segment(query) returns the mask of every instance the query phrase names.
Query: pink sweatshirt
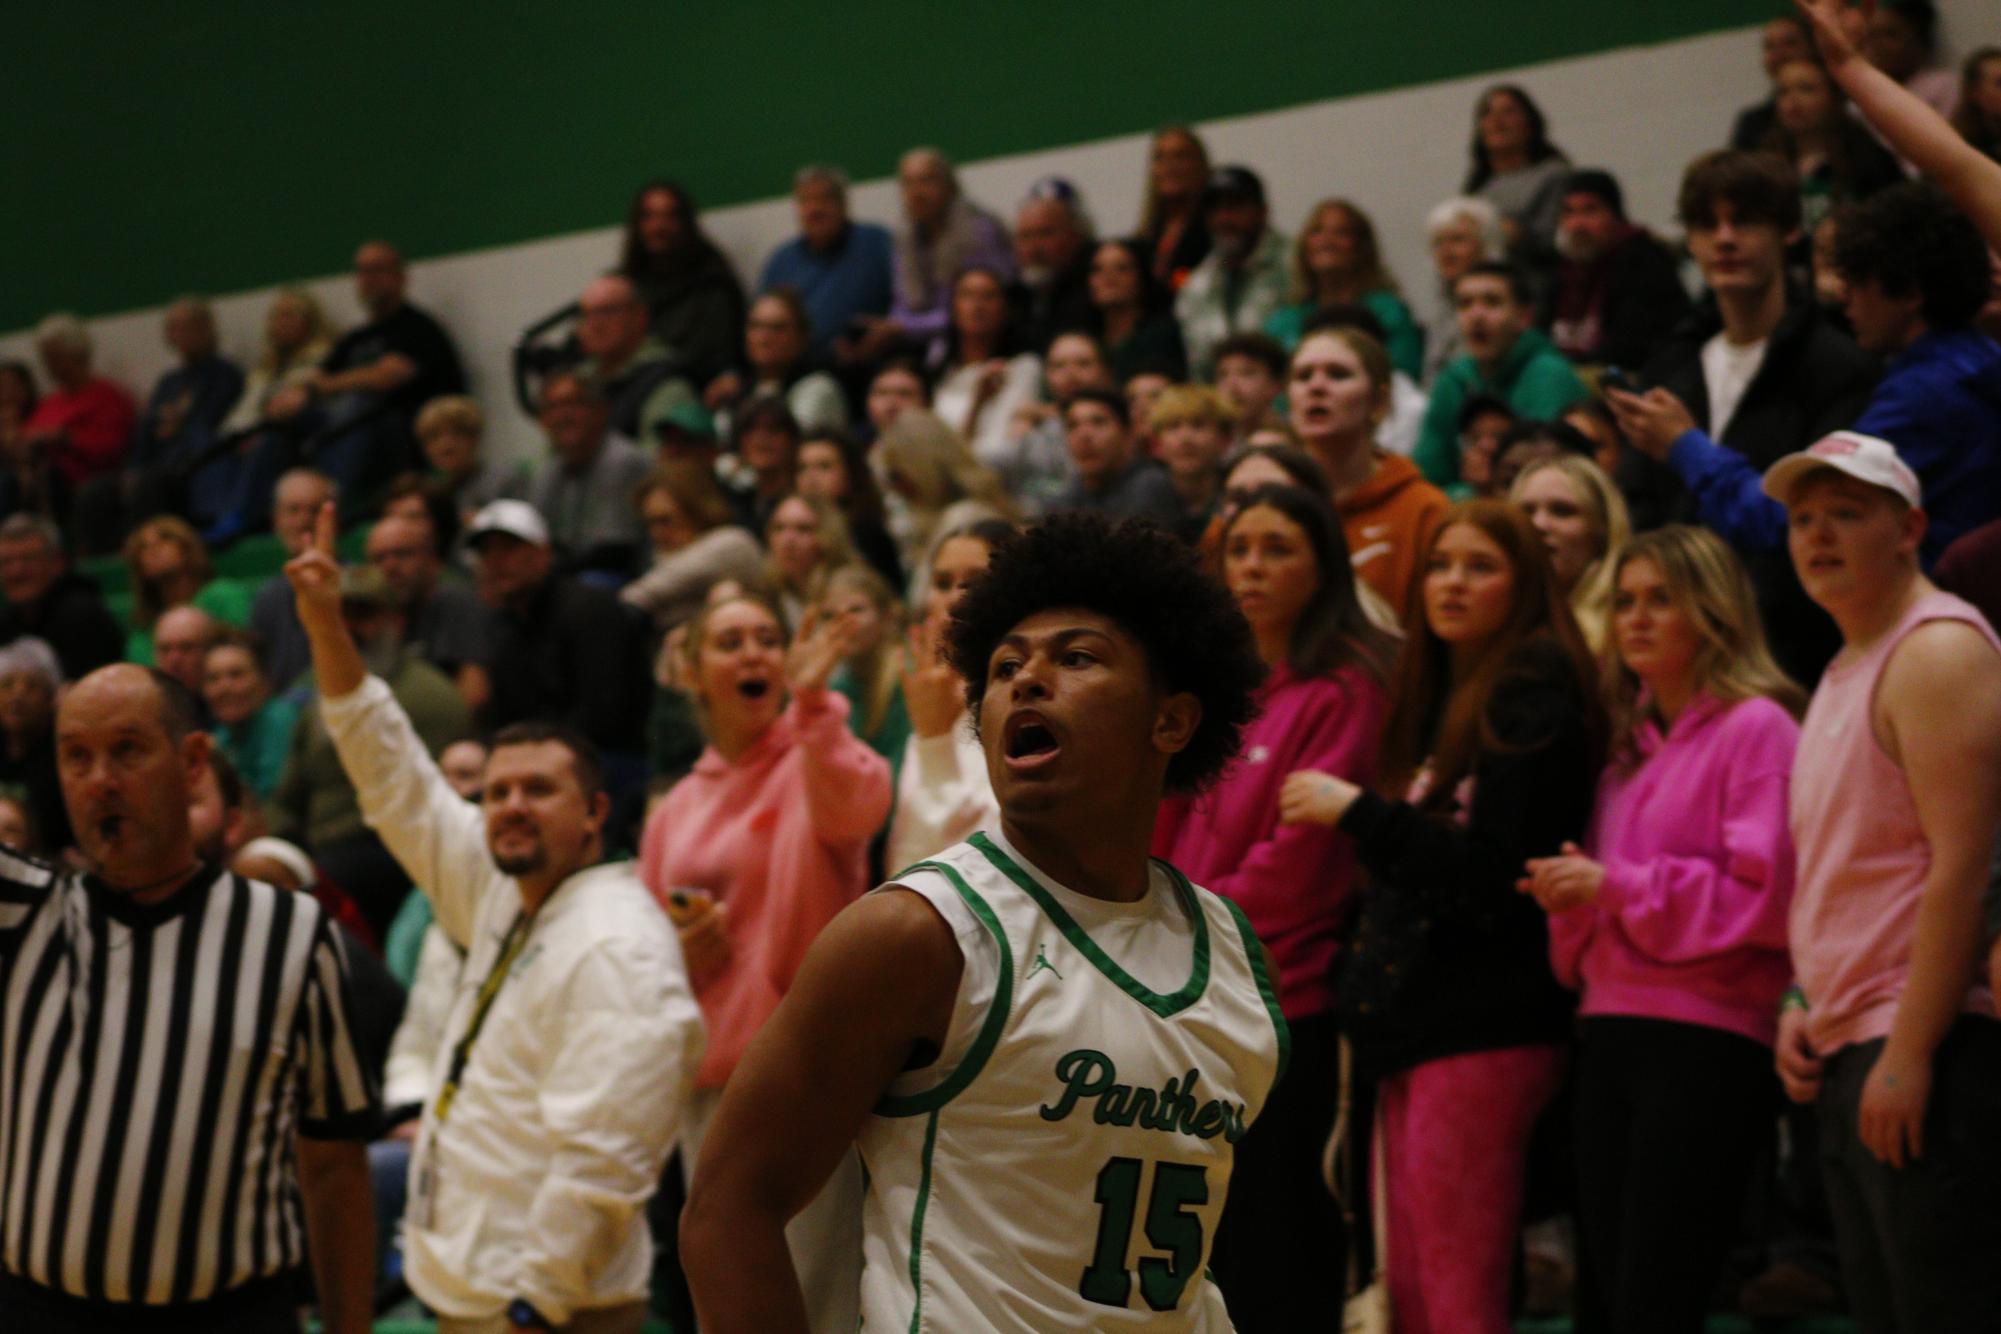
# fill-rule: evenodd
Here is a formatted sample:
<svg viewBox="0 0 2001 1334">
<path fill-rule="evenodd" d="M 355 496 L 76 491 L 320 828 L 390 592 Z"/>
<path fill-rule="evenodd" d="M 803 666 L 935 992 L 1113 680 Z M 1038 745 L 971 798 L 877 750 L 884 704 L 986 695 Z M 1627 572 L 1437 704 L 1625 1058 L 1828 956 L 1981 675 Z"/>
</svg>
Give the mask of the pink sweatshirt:
<svg viewBox="0 0 2001 1334">
<path fill-rule="evenodd" d="M 1639 728 L 1640 765 L 1629 773 L 1610 765 L 1602 777 L 1588 850 L 1607 868 L 1598 901 L 1592 906 L 1550 915 L 1551 963 L 1559 982 L 1582 989 L 1580 1014 L 1658 1018 L 1722 1029 L 1770 1045 L 1775 1038 L 1777 1005 L 1790 980 L 1786 925 L 1796 872 L 1788 822 L 1788 785 L 1800 728 L 1773 700 L 1752 699 L 1729 706 L 1699 695 L 1682 712 L 1664 738 L 1653 723 Z"/>
<path fill-rule="evenodd" d="M 1278 966 L 1281 1009 L 1291 1019 L 1331 1011 L 1338 995 L 1332 972 L 1341 938 L 1357 901 L 1354 850 L 1349 836 L 1328 825 L 1279 825 L 1277 796 L 1286 776 L 1298 769 L 1318 769 L 1366 786 L 1373 781 L 1376 753 L 1388 708 L 1386 692 L 1360 667 L 1346 666 L 1330 676 L 1302 679 L 1280 665 L 1257 692 L 1262 712 L 1245 730 L 1238 759 L 1213 788 L 1197 798 L 1171 797 L 1162 803 L 1151 850 L 1183 871 L 1192 881 L 1238 903 Z"/>
<path fill-rule="evenodd" d="M 723 971 L 696 991 L 710 1034 L 696 1087 L 718 1088 L 727 1080 L 750 1040 L 778 1005 L 808 948 L 830 919 L 867 889 L 866 845 L 887 816 L 891 792 L 887 762 L 848 731 L 846 699 L 825 690 L 798 695 L 769 729 L 733 763 L 707 748 L 691 772 L 671 789 L 646 824 L 640 847 L 640 878 L 663 905 L 673 889 L 705 890 L 727 908 L 726 929 L 733 955 Z"/>
</svg>

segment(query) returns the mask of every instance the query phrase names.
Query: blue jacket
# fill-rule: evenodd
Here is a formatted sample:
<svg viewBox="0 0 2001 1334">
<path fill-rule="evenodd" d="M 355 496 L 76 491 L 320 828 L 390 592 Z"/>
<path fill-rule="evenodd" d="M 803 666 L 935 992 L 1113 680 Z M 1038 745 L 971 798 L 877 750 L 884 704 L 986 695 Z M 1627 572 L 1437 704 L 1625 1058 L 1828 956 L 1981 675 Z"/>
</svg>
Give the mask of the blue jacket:
<svg viewBox="0 0 2001 1334">
<path fill-rule="evenodd" d="M 1974 329 L 1924 333 L 1890 363 L 1853 430 L 1889 441 L 1920 478 L 1929 524 L 1919 551 L 1926 569 L 1953 539 L 2001 515 L 2001 345 Z M 1699 518 L 1741 549 L 1774 550 L 1784 547 L 1786 532 L 1785 508 L 1762 493 L 1760 474 L 1742 454 L 1718 445 L 1697 429 L 1677 438 L 1667 460 L 1696 498 Z"/>
<path fill-rule="evenodd" d="M 799 290 L 811 322 L 811 346 L 815 359 L 824 360 L 830 355 L 832 340 L 847 333 L 850 322 L 859 314 L 882 315 L 889 310 L 892 294 L 892 246 L 889 231 L 875 224 L 851 222 L 837 243 L 828 252 L 815 252 L 799 237 L 777 248 L 766 262 L 757 290 L 762 294 L 779 285 L 789 285 Z"/>
</svg>

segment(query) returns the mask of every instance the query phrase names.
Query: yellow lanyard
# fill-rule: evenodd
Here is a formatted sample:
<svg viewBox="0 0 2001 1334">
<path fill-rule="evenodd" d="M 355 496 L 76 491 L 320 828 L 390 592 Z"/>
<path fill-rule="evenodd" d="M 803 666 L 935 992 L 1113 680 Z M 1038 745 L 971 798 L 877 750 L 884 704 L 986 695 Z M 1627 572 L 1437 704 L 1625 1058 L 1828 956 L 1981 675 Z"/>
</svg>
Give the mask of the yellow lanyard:
<svg viewBox="0 0 2001 1334">
<path fill-rule="evenodd" d="M 451 1107 L 471 1051 L 498 991 L 525 944 L 532 919 L 528 912 L 518 912 L 504 939 L 498 956 L 478 991 L 467 1031 L 455 1047 L 449 1072 L 441 1088 L 436 1102 L 435 1123 L 442 1126 Z"/>
</svg>

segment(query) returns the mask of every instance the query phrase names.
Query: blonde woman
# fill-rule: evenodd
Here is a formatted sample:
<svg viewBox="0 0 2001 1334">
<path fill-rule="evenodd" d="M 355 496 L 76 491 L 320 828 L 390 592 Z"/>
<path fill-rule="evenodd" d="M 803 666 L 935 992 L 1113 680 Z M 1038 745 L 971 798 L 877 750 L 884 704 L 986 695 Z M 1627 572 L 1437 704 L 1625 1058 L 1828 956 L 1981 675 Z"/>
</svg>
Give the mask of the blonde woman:
<svg viewBox="0 0 2001 1334">
<path fill-rule="evenodd" d="M 302 385 L 315 374 L 334 343 L 334 332 L 315 298 L 303 288 L 281 288 L 267 308 L 263 344 L 233 409 L 220 426 L 221 435 L 245 434 L 237 448 L 207 462 L 187 508 L 201 519 L 207 540 L 220 547 L 242 534 L 268 525 L 278 478 L 296 459 L 296 443 L 283 432 L 258 429 L 266 422 L 268 405 L 282 392 Z"/>
<path fill-rule="evenodd" d="M 759 580 L 764 558 L 753 535 L 733 522 L 734 514 L 710 467 L 695 460 L 669 459 L 637 488 L 635 503 L 651 547 L 652 561 L 646 572 L 620 590 L 621 600 L 648 613 L 656 631 L 665 634 L 691 618 L 705 603 L 713 586 L 727 579 L 748 586 Z"/>
<path fill-rule="evenodd" d="M 315 370 L 331 348 L 334 334 L 317 300 L 303 288 L 289 287 L 278 290 L 267 308 L 262 346 L 237 404 L 222 426 L 224 434 L 252 426 L 262 418 L 267 401 L 280 389 L 301 382 Z"/>
<path fill-rule="evenodd" d="M 805 621 L 806 611 L 820 601 L 831 571 L 856 559 L 846 519 L 831 501 L 794 493 L 783 498 L 772 510 L 766 525 L 766 546 L 769 553 L 765 568 L 765 582 L 775 591 L 789 631 L 797 632 Z"/>
<path fill-rule="evenodd" d="M 1553 573 L 1594 655 L 1604 647 L 1613 598 L 1613 558 L 1625 546 L 1632 529 L 1624 499 L 1608 476 L 1590 458 L 1572 454 L 1538 460 L 1524 468 L 1513 481 L 1509 498 L 1526 512 L 1548 550 Z"/>
<path fill-rule="evenodd" d="M 887 814 L 892 793 L 887 764 L 848 730 L 846 702 L 827 686 L 832 672 L 849 651 L 843 625 L 823 620 L 792 637 L 775 607 L 754 593 L 720 597 L 689 621 L 677 671 L 708 741 L 692 768 L 653 809 L 641 834 L 639 876 L 677 926 L 691 982 L 707 1023 L 708 1039 L 685 1114 L 682 1151 L 690 1172 L 730 1076 L 789 988 L 811 943 L 831 920 L 869 888 L 868 847 Z M 816 1329 L 855 1329 L 862 1184 L 859 1160 L 850 1153 L 828 1183 L 796 1215 L 786 1233 Z"/>
<path fill-rule="evenodd" d="M 1170 123 L 1156 130 L 1150 145 L 1146 186 L 1137 235 L 1146 247 L 1150 270 L 1157 281 L 1171 291 L 1177 290 L 1210 250 L 1211 240 L 1203 217 L 1203 193 L 1210 171 L 1210 158 L 1204 142 L 1190 126 Z"/>
<path fill-rule="evenodd" d="M 1547 910 L 1552 963 L 1559 982 L 1581 991 L 1575 1140 L 1578 1157 L 1579 1321 L 1595 1329 L 1700 1329 L 1775 1108 L 1770 1064 L 1780 1001 L 1791 976 L 1786 937 L 1795 861 L 1788 829 L 1789 782 L 1805 699 L 1767 650 L 1748 576 L 1727 546 L 1708 530 L 1676 525 L 1640 535 L 1607 561 L 1616 593 L 1603 664 L 1609 684 L 1610 749 L 1585 847 L 1530 861 L 1520 888 Z"/>
<path fill-rule="evenodd" d="M 125 655 L 128 661 L 151 666 L 154 662 L 153 633 L 162 614 L 185 605 L 193 605 L 216 620 L 242 629 L 249 621 L 251 595 L 240 582 L 215 579 L 208 550 L 192 525 L 177 516 L 163 515 L 146 520 L 131 532 L 123 546 L 123 556 L 130 573 L 133 601 Z"/>
<path fill-rule="evenodd" d="M 923 601 L 922 573 L 935 535 L 986 518 L 1014 519 L 1018 511 L 996 474 L 976 460 L 963 437 L 930 409 L 905 408 L 884 432 L 875 448 L 875 463 L 889 495 L 889 529 L 898 544 L 902 567 L 913 574 L 910 602 Z"/>
<path fill-rule="evenodd" d="M 941 530 L 920 568 L 923 595 L 912 600 L 913 614 L 901 684 L 912 733 L 899 768 L 884 863 L 895 870 L 928 858 L 981 829 L 994 827 L 999 815 L 982 749 L 965 704 L 965 684 L 941 651 L 946 625 L 970 584 L 986 571 L 993 549 L 1014 530 L 1006 521 L 988 518 Z"/>
<path fill-rule="evenodd" d="M 1369 310 L 1383 326 L 1385 347 L 1395 368 L 1416 380 L 1423 372 L 1425 337 L 1382 259 L 1375 229 L 1369 216 L 1349 200 L 1329 198 L 1314 205 L 1295 243 L 1292 258 L 1292 285 L 1288 305 L 1266 320 L 1265 330 L 1290 350 L 1297 345 L 1307 325 L 1318 311 L 1332 306 L 1357 305 Z"/>
<path fill-rule="evenodd" d="M 890 763 L 893 786 L 912 730 L 901 687 L 905 659 L 903 607 L 890 584 L 874 569 L 861 563 L 838 567 L 828 575 L 820 616 L 839 624 L 847 637 L 848 654 L 831 676 L 828 688 L 848 698 L 850 730 Z"/>
</svg>

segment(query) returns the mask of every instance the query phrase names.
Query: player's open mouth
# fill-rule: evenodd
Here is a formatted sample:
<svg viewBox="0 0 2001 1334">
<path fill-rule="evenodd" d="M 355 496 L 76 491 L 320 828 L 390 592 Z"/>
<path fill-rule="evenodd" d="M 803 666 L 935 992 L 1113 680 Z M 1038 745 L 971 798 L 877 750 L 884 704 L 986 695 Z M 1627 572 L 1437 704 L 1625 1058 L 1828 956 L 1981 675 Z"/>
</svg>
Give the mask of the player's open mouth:
<svg viewBox="0 0 2001 1334">
<path fill-rule="evenodd" d="M 745 698 L 754 700 L 763 698 L 770 690 L 771 682 L 761 679 L 753 679 L 739 682 L 737 688 L 740 694 Z"/>
<path fill-rule="evenodd" d="M 1013 715 L 1006 724 L 1003 739 L 1003 752 L 1009 767 L 1017 772 L 1032 770 L 1053 761 L 1060 752 L 1060 745 L 1052 729 L 1040 715 L 1026 711 Z"/>
<path fill-rule="evenodd" d="M 100 840 L 106 842 L 114 842 L 122 831 L 125 821 L 122 815 L 114 813 L 100 816 L 95 824 Z"/>
</svg>

